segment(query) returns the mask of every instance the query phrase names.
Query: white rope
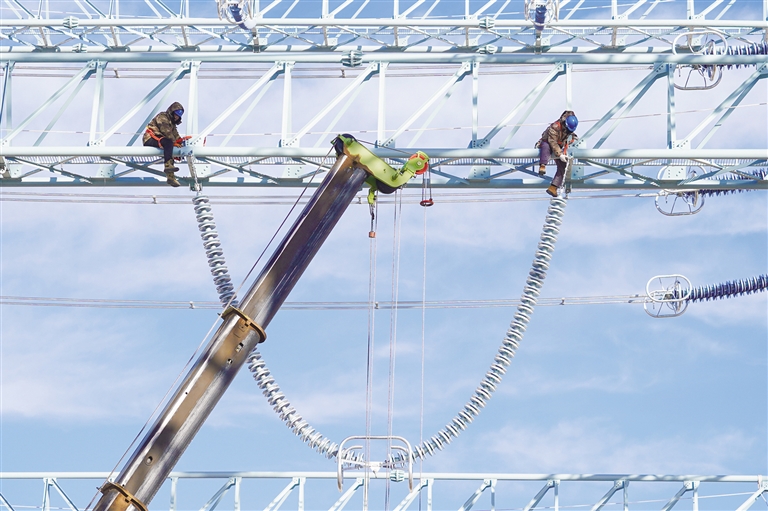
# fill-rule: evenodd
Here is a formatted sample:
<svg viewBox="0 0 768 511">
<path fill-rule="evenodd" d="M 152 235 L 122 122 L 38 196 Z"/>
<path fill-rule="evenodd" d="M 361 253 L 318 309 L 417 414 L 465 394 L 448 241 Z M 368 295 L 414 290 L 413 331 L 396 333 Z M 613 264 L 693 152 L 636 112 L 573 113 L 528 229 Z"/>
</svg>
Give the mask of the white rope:
<svg viewBox="0 0 768 511">
<path fill-rule="evenodd" d="M 423 268 L 422 291 L 421 324 L 421 371 L 420 394 L 420 415 L 419 438 L 419 444 L 423 443 L 424 419 L 425 355 L 425 324 L 426 302 L 426 282 L 427 260 L 427 207 L 423 207 Z M 423 459 L 419 459 L 419 479 L 422 480 L 423 468 Z M 420 491 L 419 498 L 419 510 L 422 510 L 422 495 Z"/>
<path fill-rule="evenodd" d="M 402 196 L 399 190 L 395 192 L 395 203 L 393 223 L 393 243 L 391 280 L 391 302 L 396 305 L 390 310 L 390 332 L 389 355 L 387 427 L 387 434 L 390 438 L 393 434 L 394 406 L 396 355 L 397 333 L 397 306 L 399 291 L 400 249 L 402 214 Z M 384 511 L 388 511 L 390 496 L 390 481 L 388 477 L 386 484 Z M 387 445 L 388 453 L 391 453 L 391 438 Z"/>
<path fill-rule="evenodd" d="M 372 231 L 373 235 L 370 239 L 369 248 L 369 278 L 368 311 L 367 365 L 366 374 L 366 436 L 371 437 L 373 377 L 375 336 L 376 285 L 377 275 L 377 241 L 375 234 L 377 230 L 378 214 L 378 201 L 376 201 L 373 208 Z M 363 509 L 368 510 L 368 505 L 370 474 L 366 469 L 364 476 L 363 503 Z M 370 460 L 370 438 L 365 439 L 365 459 Z"/>
</svg>

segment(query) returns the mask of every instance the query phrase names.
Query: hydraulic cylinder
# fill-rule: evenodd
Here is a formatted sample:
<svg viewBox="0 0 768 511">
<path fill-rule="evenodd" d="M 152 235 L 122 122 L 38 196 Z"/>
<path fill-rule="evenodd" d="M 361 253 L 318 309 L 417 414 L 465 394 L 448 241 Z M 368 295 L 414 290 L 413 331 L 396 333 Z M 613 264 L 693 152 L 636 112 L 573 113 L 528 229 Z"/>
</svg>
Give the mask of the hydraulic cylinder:
<svg viewBox="0 0 768 511">
<path fill-rule="evenodd" d="M 114 481 L 105 483 L 101 490 L 103 494 L 93 511 L 124 511 L 131 505 L 139 511 L 144 511 L 232 381 L 254 347 L 267 338 L 264 330 L 273 318 L 368 176 L 349 156 L 342 154 L 303 210 L 242 300 L 239 309 L 229 309 L 222 313 L 224 320 L 186 376 L 183 382 L 149 429 Z"/>
</svg>

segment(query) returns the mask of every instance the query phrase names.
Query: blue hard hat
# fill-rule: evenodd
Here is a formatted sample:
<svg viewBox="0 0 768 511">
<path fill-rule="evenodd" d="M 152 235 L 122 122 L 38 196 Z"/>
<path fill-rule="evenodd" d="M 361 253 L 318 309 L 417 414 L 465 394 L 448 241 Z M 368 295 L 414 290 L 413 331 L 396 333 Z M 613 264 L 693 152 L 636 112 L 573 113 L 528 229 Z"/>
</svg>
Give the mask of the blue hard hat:
<svg viewBox="0 0 768 511">
<path fill-rule="evenodd" d="M 574 132 L 576 129 L 578 125 L 578 120 L 576 116 L 574 115 L 569 115 L 565 120 L 565 124 L 568 130 L 572 132 Z"/>
</svg>

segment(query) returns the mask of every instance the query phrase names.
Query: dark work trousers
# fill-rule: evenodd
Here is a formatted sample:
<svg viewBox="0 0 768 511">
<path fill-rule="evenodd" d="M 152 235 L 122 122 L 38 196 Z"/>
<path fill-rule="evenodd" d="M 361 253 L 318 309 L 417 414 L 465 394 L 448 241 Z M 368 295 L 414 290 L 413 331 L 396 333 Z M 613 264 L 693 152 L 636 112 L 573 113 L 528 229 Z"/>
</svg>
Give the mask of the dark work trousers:
<svg viewBox="0 0 768 511">
<path fill-rule="evenodd" d="M 163 137 L 159 142 L 153 138 L 149 138 L 143 145 L 146 146 L 158 148 L 162 148 L 164 152 L 164 162 L 173 162 L 173 155 L 174 141 L 168 138 Z"/>
<path fill-rule="evenodd" d="M 561 161 L 559 158 L 555 158 L 557 169 L 556 173 L 551 183 L 558 188 L 562 186 L 564 175 L 566 168 L 566 163 Z M 548 142 L 549 141 L 541 140 L 540 145 L 540 164 L 545 165 L 548 163 L 551 157 L 551 148 Z"/>
</svg>

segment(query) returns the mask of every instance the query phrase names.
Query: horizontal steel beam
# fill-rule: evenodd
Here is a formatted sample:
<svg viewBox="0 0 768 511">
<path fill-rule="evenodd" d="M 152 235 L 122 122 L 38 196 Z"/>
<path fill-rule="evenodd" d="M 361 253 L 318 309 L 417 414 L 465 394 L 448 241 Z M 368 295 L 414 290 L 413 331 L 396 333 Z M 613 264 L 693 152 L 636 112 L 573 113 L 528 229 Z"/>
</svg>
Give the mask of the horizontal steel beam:
<svg viewBox="0 0 768 511">
<path fill-rule="evenodd" d="M 447 19 L 397 18 L 334 18 L 263 18 L 254 20 L 254 28 L 275 26 L 284 27 L 376 27 L 477 28 L 482 30 L 486 17 L 464 19 L 452 18 Z M 716 28 L 720 29 L 737 28 L 763 29 L 768 28 L 768 20 L 717 20 L 695 19 L 596 19 L 589 18 L 554 21 L 547 23 L 547 27 L 568 29 L 573 28 L 598 28 L 602 27 L 615 28 L 628 27 L 639 28 Z M 108 27 L 234 27 L 233 23 L 215 18 L 190 18 L 171 17 L 167 18 L 110 18 L 78 19 L 79 28 Z M 65 19 L 47 19 L 35 18 L 19 19 L 5 18 L 0 21 L 0 27 L 55 27 L 64 30 L 70 22 Z M 512 20 L 495 19 L 491 28 L 533 28 L 533 22 L 524 19 Z"/>
<path fill-rule="evenodd" d="M 674 182 L 666 182 L 661 185 L 638 179 L 603 179 L 572 181 L 570 185 L 573 190 L 594 191 L 604 190 L 619 191 L 635 191 L 639 190 L 652 191 L 741 190 L 768 190 L 768 181 L 734 180 L 711 180 L 685 184 Z M 18 180 L 0 179 L 0 186 L 7 188 L 92 187 L 167 187 L 165 177 L 127 177 L 111 179 L 90 177 L 86 180 L 63 177 L 39 178 L 32 177 Z M 548 187 L 550 181 L 535 178 L 527 179 L 502 179 L 471 181 L 454 180 L 439 182 L 432 176 L 432 189 L 517 189 L 542 190 Z M 261 179 L 245 177 L 218 177 L 200 181 L 206 187 L 222 187 L 289 188 L 314 188 L 318 184 L 310 184 L 302 180 L 291 180 Z M 177 177 L 183 185 L 192 184 L 188 178 Z"/>
<path fill-rule="evenodd" d="M 516 53 L 505 48 L 494 54 L 477 53 L 475 48 L 462 52 L 446 47 L 446 51 L 421 52 L 385 51 L 362 55 L 362 65 L 373 63 L 458 64 L 469 61 L 485 64 L 535 64 L 550 65 L 563 62 L 578 65 L 642 65 L 671 64 L 708 66 L 715 65 L 759 65 L 766 61 L 766 55 L 715 55 L 632 53 L 612 53 L 600 50 L 590 53 L 539 54 L 535 53 Z M 0 51 L 0 63 L 8 61 L 20 63 L 83 63 L 94 60 L 94 55 L 98 55 L 98 61 L 121 63 L 179 63 L 183 61 L 221 63 L 254 63 L 273 64 L 279 61 L 321 64 L 342 64 L 343 53 L 330 51 L 318 52 L 245 52 L 241 51 L 221 52 L 172 51 L 166 52 L 105 51 L 97 53 L 40 52 L 18 47 L 2 47 Z"/>
<path fill-rule="evenodd" d="M 768 160 L 768 149 L 687 149 L 683 148 L 667 149 L 663 148 L 635 149 L 606 149 L 570 148 L 573 157 L 580 159 L 677 160 L 681 159 L 696 160 L 734 159 L 751 160 Z M 65 158 L 78 157 L 159 157 L 163 151 L 148 147 L 104 146 L 61 147 L 25 146 L 8 146 L 0 148 L 0 155 L 9 158 L 18 157 L 49 156 Z M 197 158 L 247 157 L 306 158 L 322 158 L 328 154 L 327 148 L 292 147 L 215 147 L 196 147 L 192 152 Z M 508 158 L 538 158 L 539 153 L 537 149 L 450 148 L 422 148 L 418 149 L 429 155 L 433 161 L 437 158 L 485 159 Z M 413 151 L 385 148 L 372 148 L 373 153 L 382 158 L 407 158 Z M 189 149 L 175 149 L 174 154 L 190 154 Z"/>
<path fill-rule="evenodd" d="M 453 53 L 460 51 L 464 54 L 475 54 L 476 47 L 461 48 L 445 45 L 432 45 L 400 46 L 340 44 L 323 50 L 329 53 L 344 53 L 354 50 L 366 53 L 391 51 L 411 55 Z M 531 46 L 514 47 L 510 46 L 497 48 L 497 53 L 526 55 L 531 54 L 608 54 L 608 49 L 595 46 L 577 46 L 555 45 L 538 48 Z M 291 53 L 291 55 L 308 52 L 317 53 L 319 47 L 307 44 L 303 46 L 282 44 L 259 47 L 259 52 L 271 55 L 279 53 Z M 614 49 L 614 53 L 627 54 L 661 55 L 672 54 L 671 46 L 628 46 Z M 178 46 L 160 44 L 148 45 L 133 44 L 125 50 L 132 54 L 137 53 L 155 54 L 178 52 Z M 224 54 L 243 51 L 242 45 L 218 44 L 219 40 L 215 44 L 211 43 L 203 44 L 195 47 L 195 55 L 202 53 Z M 115 49 L 107 47 L 91 46 L 85 52 L 96 60 L 109 61 L 115 53 Z M 0 58 L 5 55 L 14 55 L 40 52 L 39 48 L 28 46 L 15 46 L 0 49 Z M 60 45 L 61 53 L 73 52 L 76 46 Z M 678 50 L 679 54 L 691 54 L 686 50 Z M 6 57 L 11 61 L 15 57 Z"/>
<path fill-rule="evenodd" d="M 501 481 L 546 481 L 550 480 L 571 481 L 613 482 L 619 479 L 634 482 L 684 482 L 689 481 L 731 483 L 758 483 L 767 477 L 760 475 L 667 475 L 645 474 L 532 474 L 510 473 L 429 473 L 425 472 L 419 475 L 423 479 L 448 480 L 478 480 L 493 479 Z M 309 479 L 337 479 L 337 472 L 305 471 L 261 471 L 223 472 L 192 471 L 188 472 L 171 472 L 168 478 L 190 479 L 213 478 L 226 479 L 234 477 L 249 478 L 286 478 L 303 477 Z M 45 478 L 68 479 L 104 479 L 113 474 L 105 472 L 0 472 L 0 479 L 41 479 Z M 370 472 L 368 476 L 372 479 L 387 479 L 391 476 L 385 471 Z M 344 478 L 352 480 L 362 476 L 360 472 L 345 471 Z"/>
<path fill-rule="evenodd" d="M 585 149 L 573 148 L 573 155 L 582 167 L 568 184 L 572 189 L 593 190 L 752 190 L 768 188 L 768 180 L 751 170 L 768 167 L 768 149 Z M 160 151 L 154 148 L 117 146 L 63 147 L 10 147 L 0 149 L 5 165 L 0 182 L 5 187 L 123 186 L 128 187 L 164 186 L 163 173 L 148 166 L 160 162 Z M 325 148 L 257 147 L 198 147 L 193 150 L 197 160 L 218 168 L 200 180 L 206 186 L 229 187 L 304 187 L 326 156 Z M 531 169 L 539 159 L 536 149 L 516 149 L 422 148 L 432 159 L 433 169 L 431 183 L 434 188 L 539 189 L 549 185 L 549 178 L 538 176 Z M 708 168 L 715 172 L 707 179 L 657 179 L 659 168 L 669 165 Z M 411 152 L 388 148 L 375 148 L 374 153 L 397 167 Z M 116 164 L 128 168 L 109 178 L 96 172 L 100 165 Z M 304 166 L 299 176 L 286 179 L 280 169 L 285 165 Z M 476 165 L 488 168 L 484 174 L 478 175 L 469 170 Z M 190 178 L 179 174 L 179 179 L 185 184 Z M 178 153 L 190 154 L 187 148 Z"/>
</svg>

